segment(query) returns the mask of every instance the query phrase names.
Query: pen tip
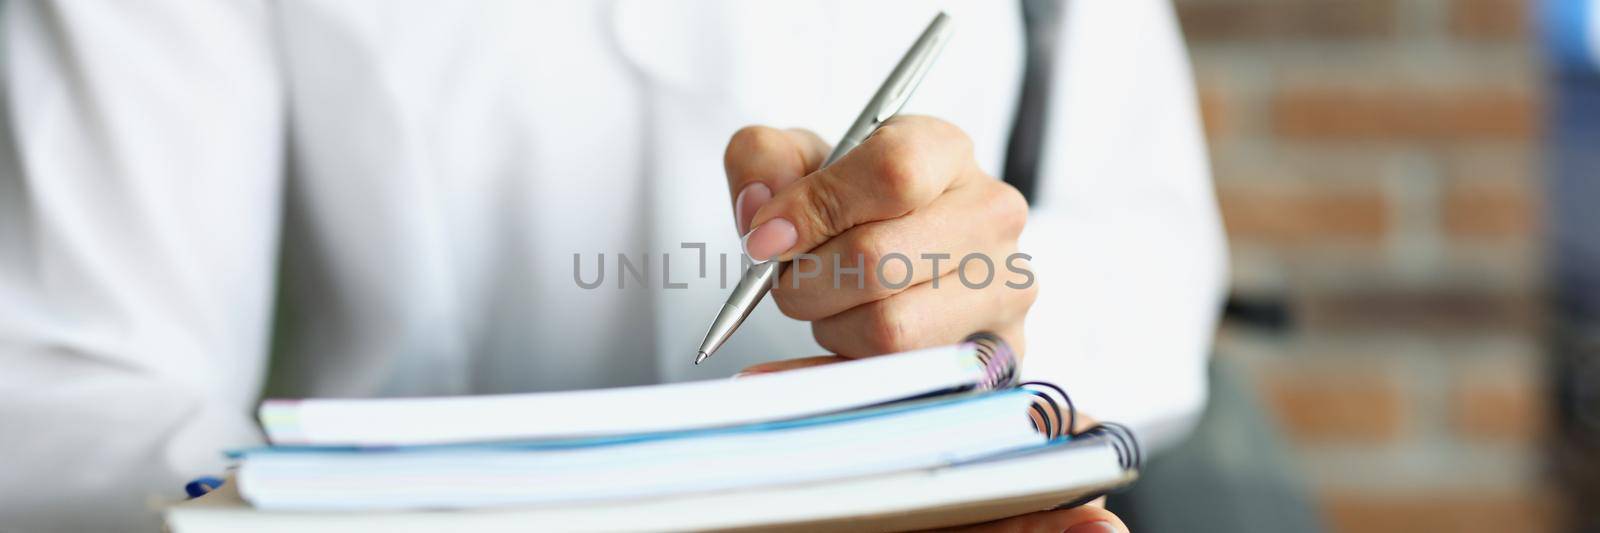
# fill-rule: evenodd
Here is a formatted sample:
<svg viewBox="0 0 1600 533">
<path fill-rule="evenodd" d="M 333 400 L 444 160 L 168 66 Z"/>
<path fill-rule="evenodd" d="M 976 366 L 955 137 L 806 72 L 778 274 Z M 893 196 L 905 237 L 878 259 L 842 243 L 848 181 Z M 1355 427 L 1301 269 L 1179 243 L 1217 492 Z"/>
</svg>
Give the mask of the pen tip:
<svg viewBox="0 0 1600 533">
<path fill-rule="evenodd" d="M 702 362 L 709 357 L 709 353 L 702 351 L 698 351 L 694 364 L 698 365 Z"/>
</svg>

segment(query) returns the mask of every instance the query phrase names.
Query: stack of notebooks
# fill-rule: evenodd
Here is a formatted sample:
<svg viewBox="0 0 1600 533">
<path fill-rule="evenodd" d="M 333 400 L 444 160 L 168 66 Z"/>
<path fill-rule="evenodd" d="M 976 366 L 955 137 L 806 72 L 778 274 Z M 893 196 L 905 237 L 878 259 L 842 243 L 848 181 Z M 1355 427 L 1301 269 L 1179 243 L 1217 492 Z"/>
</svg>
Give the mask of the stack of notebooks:
<svg viewBox="0 0 1600 533">
<path fill-rule="evenodd" d="M 1074 413 L 1064 392 L 1045 383 L 1017 384 L 1016 360 L 1004 344 L 990 336 L 977 336 L 961 344 L 740 379 L 572 392 L 439 398 L 270 400 L 259 415 L 272 446 L 231 452 L 238 465 L 223 489 L 166 510 L 169 529 L 177 533 L 218 531 L 673 530 L 768 528 L 803 530 L 900 530 L 967 524 L 1077 503 L 1133 481 L 1140 455 L 1131 434 L 1112 424 L 1073 434 Z"/>
</svg>

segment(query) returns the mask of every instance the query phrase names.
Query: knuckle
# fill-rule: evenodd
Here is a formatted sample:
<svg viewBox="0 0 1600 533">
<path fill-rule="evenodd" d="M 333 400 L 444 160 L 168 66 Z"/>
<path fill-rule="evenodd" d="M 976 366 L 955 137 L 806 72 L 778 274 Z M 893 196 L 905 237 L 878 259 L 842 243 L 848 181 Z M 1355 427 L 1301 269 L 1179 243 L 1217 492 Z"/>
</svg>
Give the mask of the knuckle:
<svg viewBox="0 0 1600 533">
<path fill-rule="evenodd" d="M 874 272 L 874 267 L 882 256 L 882 248 L 872 232 L 857 230 L 861 232 L 844 244 L 843 257 L 839 257 L 839 265 L 852 265 L 861 269 L 861 273 L 865 277 L 863 286 L 870 291 L 876 291 L 879 285 Z"/>
<path fill-rule="evenodd" d="M 729 140 L 724 157 L 726 166 L 732 168 L 742 159 L 752 154 L 781 149 L 786 143 L 783 133 L 777 129 L 765 126 L 754 125 L 743 127 L 736 131 Z"/>
<path fill-rule="evenodd" d="M 819 230 L 827 236 L 838 235 L 850 227 L 851 223 L 845 211 L 843 194 L 837 190 L 836 179 L 818 179 L 813 181 L 813 186 L 804 188 L 801 215 L 805 220 L 801 222 Z"/>
<path fill-rule="evenodd" d="M 919 144 L 939 147 L 938 152 L 942 154 L 969 156 L 973 153 L 974 143 L 968 134 L 959 126 L 946 120 L 930 116 L 910 116 L 903 124 L 908 127 L 905 133 L 919 136 Z"/>
<path fill-rule="evenodd" d="M 825 157 L 831 145 L 820 136 L 811 130 L 802 128 L 790 128 L 785 131 L 790 137 L 791 142 L 807 172 L 813 171 L 821 165 L 821 158 Z"/>
<path fill-rule="evenodd" d="M 1001 228 L 1007 236 L 1014 237 L 1021 234 L 1028 220 L 1029 208 L 1027 200 L 1020 191 L 1011 185 L 998 180 L 993 180 L 988 205 L 992 208 L 991 216 L 997 222 L 996 227 Z"/>
<path fill-rule="evenodd" d="M 872 280 L 873 286 L 880 296 L 899 293 L 911 285 L 913 272 L 909 261 L 900 260 L 897 255 L 896 259 L 884 260 L 891 254 L 885 253 L 872 263 L 875 273 Z M 901 254 L 906 258 L 910 255 Z"/>
<path fill-rule="evenodd" d="M 875 228 L 863 232 L 847 246 L 850 262 L 859 259 L 858 264 L 866 278 L 864 285 L 871 295 L 875 297 L 897 292 L 886 285 L 897 283 L 906 275 L 905 266 L 901 261 L 890 260 L 885 264 L 885 259 L 893 250 L 883 232 Z"/>
<path fill-rule="evenodd" d="M 973 149 L 973 142 L 970 137 L 962 128 L 948 121 L 928 116 L 928 130 L 940 140 L 942 145 L 956 154 L 971 154 Z"/>
<path fill-rule="evenodd" d="M 886 151 L 883 158 L 879 163 L 877 174 L 883 185 L 886 193 L 893 198 L 900 198 L 908 196 L 915 191 L 915 187 L 917 183 L 919 171 L 915 149 L 908 147 L 898 147 Z"/>
<path fill-rule="evenodd" d="M 913 199 L 919 197 L 922 176 L 920 148 L 913 143 L 886 141 L 882 146 L 874 171 L 882 197 L 900 212 L 909 211 Z"/>
<path fill-rule="evenodd" d="M 946 123 L 949 129 L 949 137 L 954 146 L 954 153 L 959 154 L 970 160 L 974 151 L 974 142 L 965 131 L 955 125 Z"/>
<path fill-rule="evenodd" d="M 1030 309 L 1037 300 L 1039 293 L 1039 284 L 1036 282 L 1018 290 L 1020 293 L 1016 300 L 1022 312 L 1025 314 L 1028 309 Z"/>
<path fill-rule="evenodd" d="M 855 260 L 859 259 L 860 265 L 874 265 L 881 260 L 885 252 L 882 242 L 874 232 L 864 232 L 860 237 L 853 240 L 848 247 L 848 253 L 852 256 L 848 259 Z"/>
<path fill-rule="evenodd" d="M 1039 284 L 1033 283 L 1019 289 L 1001 285 L 998 292 L 1004 300 L 999 303 L 1001 311 L 1000 316 L 1007 322 L 1020 322 L 1024 321 L 1029 311 L 1038 298 Z"/>
<path fill-rule="evenodd" d="M 895 305 L 889 300 L 883 300 L 872 304 L 866 316 L 863 334 L 864 346 L 875 354 L 884 354 L 902 351 L 907 348 L 910 337 L 904 318 Z"/>
</svg>

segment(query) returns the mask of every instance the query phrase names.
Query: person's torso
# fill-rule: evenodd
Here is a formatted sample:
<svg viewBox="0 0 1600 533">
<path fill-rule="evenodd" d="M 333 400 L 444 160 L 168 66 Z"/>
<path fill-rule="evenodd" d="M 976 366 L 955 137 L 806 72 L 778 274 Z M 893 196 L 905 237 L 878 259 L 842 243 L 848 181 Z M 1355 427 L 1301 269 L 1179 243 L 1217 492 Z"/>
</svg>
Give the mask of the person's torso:
<svg viewBox="0 0 1600 533">
<path fill-rule="evenodd" d="M 1022 33 L 1014 3 L 983 0 L 936 2 L 617 1 L 613 2 L 364 2 L 302 0 L 283 3 L 279 15 L 291 116 L 292 169 L 285 217 L 283 287 L 271 387 L 275 393 L 301 395 L 435 394 L 598 387 L 721 376 L 759 360 L 820 353 L 805 323 L 788 320 L 766 303 L 708 366 L 692 367 L 693 348 L 741 270 L 721 155 L 728 136 L 747 123 L 809 128 L 831 141 L 840 135 L 930 18 L 944 8 L 956 21 L 956 34 L 906 110 L 951 120 L 972 136 L 983 169 L 998 173 L 1020 81 Z M 679 243 L 706 243 L 703 278 L 701 252 Z"/>
</svg>

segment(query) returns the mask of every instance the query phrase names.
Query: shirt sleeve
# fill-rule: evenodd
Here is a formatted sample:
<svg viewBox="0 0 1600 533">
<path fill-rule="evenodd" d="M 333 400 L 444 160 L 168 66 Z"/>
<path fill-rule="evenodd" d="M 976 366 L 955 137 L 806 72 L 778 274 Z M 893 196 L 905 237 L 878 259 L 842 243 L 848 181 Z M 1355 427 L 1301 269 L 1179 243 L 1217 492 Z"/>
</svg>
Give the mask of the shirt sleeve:
<svg viewBox="0 0 1600 533">
<path fill-rule="evenodd" d="M 260 441 L 250 414 L 265 369 L 283 169 L 283 103 L 265 7 L 248 1 L 145 1 L 141 2 L 5 2 L 0 17 L 0 65 L 4 86 L 0 116 L 0 422 L 0 523 L 19 531 L 154 530 L 157 505 L 182 496 L 182 483 L 192 476 L 222 472 L 221 449 Z"/>
<path fill-rule="evenodd" d="M 1176 443 L 1194 424 L 1206 398 L 1206 366 L 1226 281 L 1225 241 L 1211 183 L 1191 71 L 1171 6 L 1163 0 L 1126 0 L 1111 2 L 1071 2 L 1062 29 L 1041 164 L 1039 186 L 1020 251 L 1032 255 L 1040 292 L 1026 325 L 1028 353 L 1024 376 L 1060 383 L 1082 411 L 1098 419 L 1129 424 L 1147 448 L 1160 449 Z"/>
</svg>

